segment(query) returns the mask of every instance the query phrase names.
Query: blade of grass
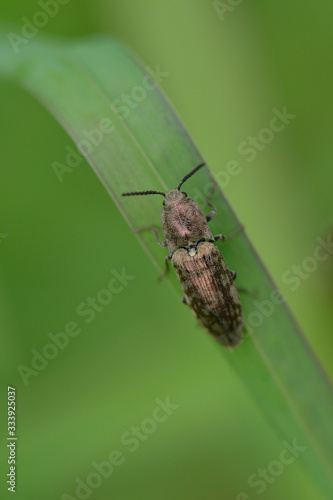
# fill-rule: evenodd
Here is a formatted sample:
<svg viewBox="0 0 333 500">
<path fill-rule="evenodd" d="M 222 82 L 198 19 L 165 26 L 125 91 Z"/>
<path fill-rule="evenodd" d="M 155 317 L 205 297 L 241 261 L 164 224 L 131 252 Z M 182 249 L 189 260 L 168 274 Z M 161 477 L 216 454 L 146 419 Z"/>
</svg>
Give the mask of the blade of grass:
<svg viewBox="0 0 333 500">
<path fill-rule="evenodd" d="M 0 47 L 0 74 L 22 85 L 46 106 L 77 144 L 86 145 L 86 157 L 132 228 L 154 225 L 160 228 L 161 197 L 134 198 L 130 199 L 120 197 L 122 192 L 151 189 L 164 191 L 176 187 L 182 177 L 201 162 L 202 158 L 174 112 L 145 69 L 120 45 L 106 37 L 95 37 L 75 42 L 41 39 L 30 42 L 17 56 L 4 41 Z M 249 294 L 242 297 L 244 317 L 246 321 L 258 310 L 254 302 L 269 304 L 270 311 L 266 318 L 262 313 L 257 327 L 251 328 L 243 343 L 233 351 L 221 348 L 221 353 L 239 375 L 263 413 L 281 438 L 291 444 L 295 442 L 304 449 L 295 453 L 326 498 L 332 498 L 332 479 L 333 449 L 332 436 L 333 406 L 332 391 L 329 383 L 283 301 L 278 302 L 275 295 L 276 287 L 267 273 L 244 232 L 239 232 L 232 240 L 219 245 L 231 269 L 237 269 L 239 285 L 256 292 L 255 298 Z M 202 169 L 187 182 L 186 190 L 190 196 L 204 203 L 205 194 L 211 185 L 215 188 L 212 200 L 219 213 L 211 224 L 213 233 L 231 233 L 239 223 L 208 169 Z M 136 235 L 157 267 L 163 271 L 163 254 L 149 231 Z M 180 295 L 180 288 L 173 272 L 167 278 Z M 94 133 L 96 145 L 87 147 L 87 136 Z M 96 130 L 104 130 L 102 140 L 98 143 Z M 161 80 L 169 75 L 165 73 L 160 75 Z"/>
</svg>

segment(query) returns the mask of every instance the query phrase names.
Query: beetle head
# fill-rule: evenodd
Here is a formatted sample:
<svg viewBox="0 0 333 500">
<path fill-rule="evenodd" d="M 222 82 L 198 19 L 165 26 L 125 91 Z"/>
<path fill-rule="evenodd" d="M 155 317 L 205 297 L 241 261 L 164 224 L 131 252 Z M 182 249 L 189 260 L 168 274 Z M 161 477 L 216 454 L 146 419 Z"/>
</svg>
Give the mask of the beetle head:
<svg viewBox="0 0 333 500">
<path fill-rule="evenodd" d="M 166 208 L 171 208 L 175 205 L 177 205 L 181 203 L 187 198 L 187 194 L 177 189 L 175 189 L 168 191 L 165 195 L 163 205 Z"/>
</svg>

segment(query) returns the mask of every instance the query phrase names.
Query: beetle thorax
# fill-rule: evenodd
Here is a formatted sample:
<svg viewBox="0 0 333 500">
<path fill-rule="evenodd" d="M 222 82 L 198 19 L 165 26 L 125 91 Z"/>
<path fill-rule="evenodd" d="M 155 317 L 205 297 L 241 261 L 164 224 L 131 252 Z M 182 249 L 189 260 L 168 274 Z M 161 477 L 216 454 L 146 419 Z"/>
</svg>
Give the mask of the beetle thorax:
<svg viewBox="0 0 333 500">
<path fill-rule="evenodd" d="M 168 244 L 170 254 L 177 248 L 196 244 L 200 239 L 212 239 L 213 237 L 207 223 L 206 218 L 199 205 L 193 200 L 187 197 L 186 193 L 180 191 L 176 189 L 166 194 L 163 206 L 162 215 L 162 226 L 164 235 Z"/>
</svg>

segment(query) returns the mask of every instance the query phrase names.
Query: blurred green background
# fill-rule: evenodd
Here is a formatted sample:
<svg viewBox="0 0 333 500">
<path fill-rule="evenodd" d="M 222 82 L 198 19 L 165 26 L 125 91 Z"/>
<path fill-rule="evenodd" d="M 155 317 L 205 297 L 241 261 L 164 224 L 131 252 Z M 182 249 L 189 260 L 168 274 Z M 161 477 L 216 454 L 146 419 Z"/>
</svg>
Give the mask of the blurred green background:
<svg viewBox="0 0 333 500">
<path fill-rule="evenodd" d="M 76 498 L 77 478 L 85 482 L 94 469 L 93 462 L 105 462 L 113 450 L 119 450 L 125 460 L 97 487 L 86 491 L 86 498 L 202 500 L 264 498 L 269 500 L 287 498 L 318 499 L 317 491 L 296 460 L 265 485 L 262 495 L 248 483 L 249 478 L 278 459 L 283 445 L 266 424 L 233 372 L 221 361 L 220 348 L 197 324 L 166 283 L 157 283 L 157 272 L 85 160 L 60 184 L 51 166 L 54 161 L 63 162 L 71 139 L 37 101 L 9 82 L 1 81 L 0 271 L 1 275 L 1 428 L 6 435 L 6 385 L 17 387 L 17 499 Z M 295 291 L 282 275 L 314 254 L 318 237 L 326 238 L 332 231 L 332 140 L 331 136 L 332 82 L 332 49 L 331 24 L 333 5 L 325 1 L 257 2 L 225 2 L 227 9 L 205 0 L 133 1 L 68 1 L 37 33 L 76 37 L 104 31 L 125 43 L 149 66 L 171 73 L 161 84 L 214 173 L 224 170 L 230 160 L 239 160 L 243 172 L 220 184 L 294 313 L 315 353 L 332 377 L 332 257 L 319 264 L 316 272 L 308 272 Z M 77 321 L 82 331 L 25 386 L 16 366 L 31 366 L 32 348 L 40 352 L 50 341 L 48 334 L 61 332 L 69 321 Z M 123 270 L 135 277 L 88 325 L 75 311 L 78 305 L 107 286 L 111 270 Z M 253 161 L 239 151 L 240 144 L 269 125 L 273 108 L 284 109 L 297 116 L 258 151 Z M 152 416 L 157 398 L 165 402 L 166 398 L 179 407 L 142 440 L 134 452 L 120 437 Z M 2 5 L 2 20 L 19 33 L 27 17 L 30 21 L 41 6 L 31 0 Z M 1 455 L 1 478 L 3 482 L 8 469 L 6 449 Z"/>
</svg>

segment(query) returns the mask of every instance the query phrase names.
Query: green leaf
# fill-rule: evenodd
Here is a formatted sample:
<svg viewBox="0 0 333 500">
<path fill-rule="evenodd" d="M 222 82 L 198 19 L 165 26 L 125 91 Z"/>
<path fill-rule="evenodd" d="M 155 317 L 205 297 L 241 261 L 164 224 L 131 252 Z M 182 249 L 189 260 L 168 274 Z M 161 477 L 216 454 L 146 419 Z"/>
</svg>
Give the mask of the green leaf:
<svg viewBox="0 0 333 500">
<path fill-rule="evenodd" d="M 160 229 L 161 196 L 123 198 L 120 193 L 141 190 L 166 190 L 176 187 L 181 178 L 203 160 L 200 154 L 170 105 L 149 75 L 160 72 L 159 68 L 148 69 L 141 66 L 131 54 L 115 41 L 104 37 L 95 37 L 75 42 L 64 40 L 46 40 L 39 37 L 37 41 L 31 41 L 16 54 L 3 36 L 0 48 L 0 72 L 3 77 L 10 78 L 36 96 L 66 130 L 76 144 L 85 149 L 87 159 L 107 189 L 132 229 L 153 225 Z M 332 436 L 333 406 L 332 391 L 328 381 L 267 272 L 255 252 L 245 233 L 241 231 L 230 241 L 218 244 L 231 269 L 237 270 L 238 285 L 254 292 L 242 295 L 243 314 L 247 329 L 243 343 L 233 350 L 220 349 L 224 358 L 235 370 L 268 420 L 281 438 L 291 444 L 295 441 L 304 451 L 295 452 L 318 487 L 328 498 L 332 498 L 332 481 L 333 449 Z M 201 170 L 186 183 L 186 191 L 208 211 L 204 198 L 214 186 L 213 202 L 219 215 L 210 223 L 213 234 L 229 234 L 240 225 L 208 168 Z M 143 232 L 136 235 L 155 264 L 162 273 L 165 253 L 157 244 L 151 232 Z M 173 272 L 167 278 L 180 296 L 181 290 Z M 158 78 L 162 81 L 169 76 L 162 72 Z M 136 236 L 129 232 L 129 241 Z"/>
</svg>

